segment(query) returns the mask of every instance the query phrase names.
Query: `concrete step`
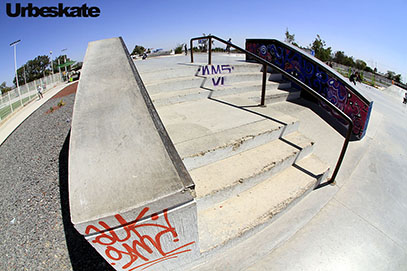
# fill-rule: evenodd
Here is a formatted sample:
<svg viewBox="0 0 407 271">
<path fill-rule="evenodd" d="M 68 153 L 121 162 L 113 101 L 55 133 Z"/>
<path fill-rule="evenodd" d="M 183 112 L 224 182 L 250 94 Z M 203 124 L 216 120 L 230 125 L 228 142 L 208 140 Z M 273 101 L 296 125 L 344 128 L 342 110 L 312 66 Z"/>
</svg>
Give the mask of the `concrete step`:
<svg viewBox="0 0 407 271">
<path fill-rule="evenodd" d="M 153 95 L 162 92 L 166 92 L 177 91 L 186 89 L 197 88 L 201 87 L 202 84 L 204 80 L 205 79 L 201 77 L 197 77 L 193 75 L 190 75 L 186 76 L 181 76 L 177 78 L 173 78 L 164 80 L 155 81 L 150 83 L 146 82 L 144 82 L 147 90 L 150 95 Z"/>
<path fill-rule="evenodd" d="M 250 81 L 256 83 L 261 83 L 262 81 L 262 74 L 259 72 L 247 72 L 243 73 L 232 73 L 228 74 L 214 75 L 206 76 L 204 81 L 202 85 L 201 84 L 202 87 L 211 89 L 223 87 L 228 86 L 242 82 L 246 82 Z"/>
<path fill-rule="evenodd" d="M 280 215 L 292 205 L 313 189 L 316 184 L 322 179 L 326 178 L 328 170 L 327 166 L 313 155 L 311 155 L 251 188 L 211 207 L 198 212 L 198 225 L 200 240 L 201 253 L 208 253 L 213 252 L 222 247 L 228 247 L 233 245 L 237 242 L 241 241 L 252 235 L 271 223 Z"/>
<path fill-rule="evenodd" d="M 282 102 L 287 101 L 292 101 L 297 99 L 300 98 L 301 91 L 294 89 L 287 90 L 283 90 L 272 88 L 267 88 L 266 93 L 265 100 L 265 104 L 270 105 L 270 104 Z M 257 92 L 258 91 L 254 91 L 252 92 L 248 92 L 237 95 L 234 95 L 234 99 L 238 99 L 250 101 L 250 104 L 260 104 L 261 102 L 261 93 Z"/>
<path fill-rule="evenodd" d="M 190 174 L 195 184 L 196 197 L 198 205 L 198 210 L 202 210 L 216 203 L 238 194 L 248 189 L 290 166 L 297 161 L 308 155 L 312 152 L 314 142 L 302 135 L 298 132 L 294 132 L 284 137 L 230 157 L 197 169 L 190 171 Z"/>
<path fill-rule="evenodd" d="M 272 81 L 282 81 L 283 79 L 283 77 L 281 73 L 273 73 L 273 72 L 269 74 L 269 80 Z"/>
<path fill-rule="evenodd" d="M 155 106 L 163 106 L 183 102 L 209 98 L 210 97 L 214 98 L 219 97 L 247 92 L 254 92 L 258 97 L 261 93 L 261 82 L 247 81 L 249 82 L 240 82 L 240 83 L 227 86 L 212 88 L 194 88 L 178 90 L 155 93 L 150 96 Z M 279 83 L 271 82 L 267 82 L 267 89 L 269 94 L 280 87 Z M 273 102 L 272 97 L 268 97 L 269 102 Z M 284 94 L 285 92 L 279 91 L 278 93 Z"/>
<path fill-rule="evenodd" d="M 266 90 L 265 103 L 269 106 L 263 107 L 259 107 L 261 100 L 261 91 L 255 91 L 245 92 L 233 95 L 225 95 L 217 97 L 213 95 L 210 97 L 215 100 L 238 107 L 242 107 L 249 108 L 257 113 L 262 114 L 269 116 L 276 114 L 280 115 L 282 112 L 279 110 L 274 110 L 272 105 L 287 101 L 293 101 L 301 97 L 301 91 L 294 88 L 291 88 L 287 90 L 282 90 L 275 87 L 278 83 L 269 82 L 272 84 L 268 84 Z"/>
<path fill-rule="evenodd" d="M 144 82 L 147 89 L 150 95 L 162 92 L 167 92 L 183 90 L 193 88 L 206 88 L 211 89 L 228 86 L 242 82 L 252 81 L 257 83 L 262 81 L 262 77 L 261 73 L 257 72 L 247 72 L 243 73 L 234 73 L 217 75 L 201 76 L 188 75 L 184 76 L 180 75 L 179 77 L 151 82 Z"/>
<path fill-rule="evenodd" d="M 225 64 L 227 63 L 223 64 L 203 65 L 202 65 L 199 70 L 197 75 L 203 76 L 214 75 L 220 75 L 236 73 L 240 73 L 255 72 L 259 73 L 261 71 L 262 65 L 254 63 L 239 63 L 241 64 L 233 63 Z"/>
<path fill-rule="evenodd" d="M 287 115 L 282 115 L 277 113 L 273 113 L 273 118 L 266 115 L 259 114 L 251 110 L 234 106 L 213 100 L 206 99 L 202 100 L 176 104 L 156 108 L 178 152 L 186 165 L 187 169 L 193 169 L 222 159 L 269 142 L 297 130 L 298 126 L 297 120 Z"/>
<path fill-rule="evenodd" d="M 165 80 L 178 78 L 188 76 L 195 76 L 222 75 L 232 73 L 260 72 L 261 68 L 261 65 L 253 63 L 244 63 L 238 64 L 234 63 L 224 64 L 205 65 L 194 63 L 177 63 L 173 65 L 163 67 L 159 67 L 155 66 L 155 69 L 147 69 L 143 67 L 139 61 L 135 61 L 136 65 L 139 68 L 140 74 L 145 84 L 153 84 Z"/>
<path fill-rule="evenodd" d="M 159 67 L 155 66 L 156 70 L 149 70 L 143 71 L 141 69 L 140 74 L 144 83 L 147 84 L 153 84 L 154 82 L 158 82 L 164 80 L 172 79 L 185 76 L 195 76 L 202 65 L 191 63 L 181 63 L 166 67 Z M 137 63 L 139 62 L 134 62 Z"/>
<path fill-rule="evenodd" d="M 217 133 L 208 135 L 175 145 L 187 169 L 190 170 L 207 165 L 245 151 L 267 143 L 283 136 L 298 129 L 298 122 L 294 121 L 284 125 L 267 120 L 260 121 L 221 131 Z"/>
</svg>

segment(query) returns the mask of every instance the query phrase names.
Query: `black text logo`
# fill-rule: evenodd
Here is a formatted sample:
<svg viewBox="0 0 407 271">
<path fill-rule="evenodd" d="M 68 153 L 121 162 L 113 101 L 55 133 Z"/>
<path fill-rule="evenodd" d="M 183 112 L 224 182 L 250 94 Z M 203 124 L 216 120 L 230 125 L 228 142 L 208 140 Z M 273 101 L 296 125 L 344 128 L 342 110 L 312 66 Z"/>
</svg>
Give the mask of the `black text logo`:
<svg viewBox="0 0 407 271">
<path fill-rule="evenodd" d="M 64 6 L 63 3 L 59 3 L 58 6 L 41 7 L 37 7 L 30 3 L 24 7 L 20 3 L 16 3 L 13 11 L 12 3 L 6 3 L 6 9 L 7 15 L 10 17 L 46 17 L 98 17 L 100 14 L 100 9 L 97 7 L 87 7 L 86 3 L 79 7 L 77 6 L 70 7 L 68 6 Z"/>
</svg>

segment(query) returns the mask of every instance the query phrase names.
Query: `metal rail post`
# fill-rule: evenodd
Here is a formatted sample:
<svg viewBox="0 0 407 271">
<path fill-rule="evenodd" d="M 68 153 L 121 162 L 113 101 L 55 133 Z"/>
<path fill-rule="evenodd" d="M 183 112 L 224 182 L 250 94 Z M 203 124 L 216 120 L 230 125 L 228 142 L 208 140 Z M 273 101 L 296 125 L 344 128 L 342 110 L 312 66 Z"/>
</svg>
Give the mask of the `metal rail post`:
<svg viewBox="0 0 407 271">
<path fill-rule="evenodd" d="M 211 53 L 212 49 L 212 39 L 213 38 L 209 37 L 209 42 L 208 51 L 209 49 L 208 54 L 208 65 L 211 65 L 212 63 L 212 51 Z"/>
<path fill-rule="evenodd" d="M 262 85 L 261 102 L 260 106 L 265 106 L 265 102 L 266 88 L 267 69 L 267 65 L 265 64 L 263 64 L 263 70 Z"/>
<path fill-rule="evenodd" d="M 194 62 L 193 57 L 193 41 L 191 38 L 190 42 L 190 46 L 191 54 L 190 53 L 191 57 L 191 63 L 193 63 Z"/>
</svg>

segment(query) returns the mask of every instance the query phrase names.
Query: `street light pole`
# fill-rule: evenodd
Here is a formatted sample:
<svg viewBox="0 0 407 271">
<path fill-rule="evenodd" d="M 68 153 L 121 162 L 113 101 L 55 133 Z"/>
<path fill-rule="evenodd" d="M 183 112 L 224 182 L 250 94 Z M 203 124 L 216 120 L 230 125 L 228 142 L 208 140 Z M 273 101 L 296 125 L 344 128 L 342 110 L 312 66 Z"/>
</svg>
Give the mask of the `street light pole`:
<svg viewBox="0 0 407 271">
<path fill-rule="evenodd" d="M 52 51 L 50 51 L 51 59 L 51 73 L 52 71 L 51 75 L 52 73 L 51 82 L 54 83 L 54 75 L 53 64 L 52 55 Z"/>
<path fill-rule="evenodd" d="M 24 81 L 26 85 L 27 84 L 26 79 L 26 75 L 25 64 L 23 67 L 24 75 L 23 73 L 24 77 Z"/>
<path fill-rule="evenodd" d="M 65 76 L 67 76 L 67 66 L 65 66 Z M 66 53 L 64 56 L 64 64 L 66 64 Z M 60 51 L 63 52 L 67 50 L 67 48 L 63 49 Z"/>
<path fill-rule="evenodd" d="M 22 107 L 22 99 L 20 91 L 20 89 L 18 81 L 17 65 L 16 62 L 16 45 L 22 40 L 18 40 L 13 42 L 9 45 L 14 47 L 14 60 L 15 68 L 16 80 L 16 84 L 20 98 L 20 103 Z"/>
<path fill-rule="evenodd" d="M 60 65 L 60 59 L 58 56 L 58 62 L 59 76 L 59 80 L 64 81 L 61 79 L 62 77 Z"/>
</svg>

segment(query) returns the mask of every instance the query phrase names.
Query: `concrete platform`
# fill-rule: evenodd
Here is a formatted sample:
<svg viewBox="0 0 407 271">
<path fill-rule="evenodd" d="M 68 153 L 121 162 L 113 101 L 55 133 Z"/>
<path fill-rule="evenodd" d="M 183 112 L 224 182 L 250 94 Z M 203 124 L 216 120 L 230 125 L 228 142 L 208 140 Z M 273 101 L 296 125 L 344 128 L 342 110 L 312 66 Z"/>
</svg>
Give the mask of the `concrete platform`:
<svg viewBox="0 0 407 271">
<path fill-rule="evenodd" d="M 262 228 L 246 239 L 227 248 L 205 256 L 183 268 L 185 270 L 229 270 L 232 266 L 233 270 L 395 270 L 404 270 L 407 265 L 407 243 L 406 196 L 407 188 L 405 184 L 407 151 L 405 145 L 407 108 L 397 101 L 390 99 L 379 90 L 358 84 L 360 91 L 368 94 L 375 102 L 367 134 L 362 141 L 351 142 L 335 186 L 328 186 L 308 193 L 303 199 L 277 218 L 273 223 Z M 242 107 L 241 110 L 249 110 L 257 114 L 276 116 L 277 112 L 300 122 L 298 129 L 300 133 L 318 142 L 313 148 L 315 154 L 330 165 L 336 161 L 343 138 L 335 129 L 324 121 L 322 116 L 317 115 L 318 109 L 303 101 L 298 102 L 278 103 L 265 108 L 249 107 Z M 227 97 L 221 102 L 250 106 L 242 99 Z M 66 249 L 64 243 L 59 249 Z M 93 266 L 80 266 L 85 269 Z M 66 270 L 73 270 L 68 265 Z"/>
<path fill-rule="evenodd" d="M 249 239 L 214 257 L 209 257 L 191 267 L 192 270 L 223 270 L 231 266 L 238 266 L 237 270 L 403 270 L 407 264 L 406 244 L 407 240 L 406 202 L 405 194 L 407 190 L 405 184 L 407 149 L 401 136 L 407 132 L 407 127 L 403 121 L 407 116 L 407 107 L 388 98 L 379 90 L 359 84 L 359 89 L 369 95 L 375 102 L 368 131 L 365 138 L 361 141 L 351 142 L 335 186 L 328 186 L 312 192 L 271 225 Z M 317 142 L 314 152 L 328 161 L 335 161 L 338 148 L 342 139 L 311 110 L 293 103 L 289 108 L 285 107 L 286 112 L 299 118 L 301 122 L 299 130 L 307 135 L 312 135 Z M 256 257 L 252 257 L 254 250 Z"/>
<path fill-rule="evenodd" d="M 362 85 L 358 85 L 360 92 L 371 97 L 375 102 L 366 136 L 362 141 L 351 141 L 335 186 L 327 186 L 310 193 L 301 201 L 278 218 L 269 226 L 265 227 L 247 239 L 214 253 L 210 254 L 187 266 L 186 270 L 226 270 L 232 266 L 236 270 L 300 270 L 330 269 L 355 270 L 367 268 L 375 270 L 402 270 L 406 263 L 407 256 L 404 244 L 407 230 L 405 216 L 401 214 L 406 212 L 403 193 L 407 191 L 404 185 L 406 149 L 400 136 L 407 129 L 405 125 L 406 109 L 401 103 L 396 103 L 378 90 Z M 317 106 L 305 101 L 277 103 L 265 108 L 256 107 L 256 101 L 249 102 L 248 95 L 227 95 L 215 98 L 219 102 L 253 112 L 260 115 L 277 116 L 286 115 L 299 121 L 299 132 L 315 140 L 314 154 L 331 166 L 336 163 L 344 139 L 341 135 L 344 131 L 337 127 L 332 119 L 321 111 Z M 272 75 L 273 79 L 279 80 L 279 75 Z M 377 158 L 384 155 L 380 162 Z"/>
</svg>

